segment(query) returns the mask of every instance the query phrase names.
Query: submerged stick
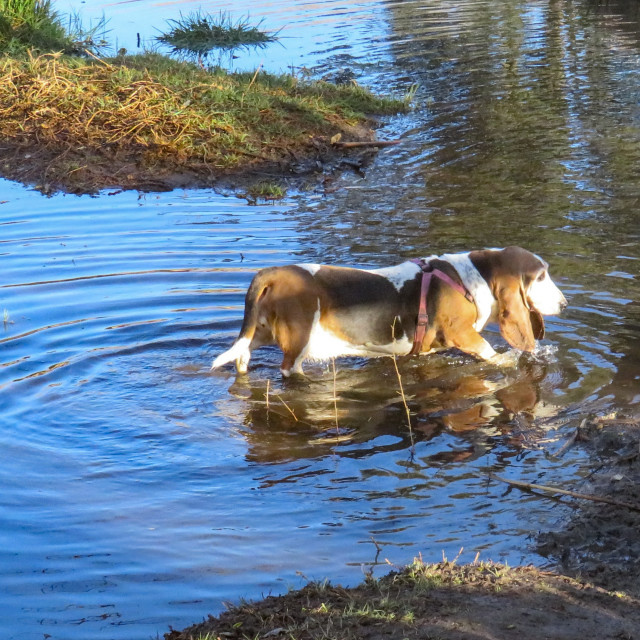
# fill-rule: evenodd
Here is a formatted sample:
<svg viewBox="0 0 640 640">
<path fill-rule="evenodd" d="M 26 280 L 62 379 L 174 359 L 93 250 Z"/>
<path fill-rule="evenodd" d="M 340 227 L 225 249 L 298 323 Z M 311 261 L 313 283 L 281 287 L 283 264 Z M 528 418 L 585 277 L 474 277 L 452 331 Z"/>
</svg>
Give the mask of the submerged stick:
<svg viewBox="0 0 640 640">
<path fill-rule="evenodd" d="M 412 430 L 410 409 L 409 408 L 404 391 L 402 379 L 397 363 L 396 355 L 392 353 L 392 358 L 399 385 L 399 391 L 405 410 L 410 437 L 412 450 L 413 450 L 414 444 L 413 432 Z"/>
<path fill-rule="evenodd" d="M 412 428 L 410 411 L 404 391 L 401 374 L 398 367 L 396 354 L 395 351 L 395 345 L 396 341 L 395 336 L 395 328 L 398 317 L 395 316 L 391 328 L 393 339 L 394 351 L 391 355 L 399 385 L 399 392 L 405 409 L 411 444 L 411 455 L 413 460 L 414 450 L 414 441 Z"/>
<path fill-rule="evenodd" d="M 504 478 L 490 472 L 488 477 L 524 490 L 537 490 L 549 493 L 555 493 L 581 499 L 589 500 L 594 502 L 598 502 L 626 508 L 631 510 L 640 512 L 640 505 L 619 501 L 609 498 L 586 494 L 544 485 L 529 483 Z"/>
<path fill-rule="evenodd" d="M 339 437 L 340 434 L 339 428 L 338 413 L 337 399 L 336 384 L 336 375 L 335 358 L 332 358 L 333 382 L 333 397 L 335 417 L 336 432 Z"/>
<path fill-rule="evenodd" d="M 552 457 L 558 458 L 562 457 L 567 451 L 576 441 L 580 435 L 581 430 L 583 429 L 586 424 L 586 417 L 569 437 L 566 441 L 561 447 Z"/>
<path fill-rule="evenodd" d="M 280 395 L 274 393 L 273 395 L 280 401 L 289 412 L 292 416 L 296 422 L 300 422 L 294 412 Z"/>
</svg>

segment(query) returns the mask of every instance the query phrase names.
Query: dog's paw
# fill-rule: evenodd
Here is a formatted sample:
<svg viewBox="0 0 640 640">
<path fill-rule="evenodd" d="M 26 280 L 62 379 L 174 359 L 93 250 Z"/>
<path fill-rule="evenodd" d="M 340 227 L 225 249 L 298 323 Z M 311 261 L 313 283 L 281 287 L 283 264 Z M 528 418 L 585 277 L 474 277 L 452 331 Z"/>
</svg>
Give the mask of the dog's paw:
<svg viewBox="0 0 640 640">
<path fill-rule="evenodd" d="M 491 358 L 490 362 L 498 366 L 506 368 L 513 368 L 517 367 L 521 354 L 519 350 L 512 349 L 504 353 L 498 353 Z"/>
</svg>

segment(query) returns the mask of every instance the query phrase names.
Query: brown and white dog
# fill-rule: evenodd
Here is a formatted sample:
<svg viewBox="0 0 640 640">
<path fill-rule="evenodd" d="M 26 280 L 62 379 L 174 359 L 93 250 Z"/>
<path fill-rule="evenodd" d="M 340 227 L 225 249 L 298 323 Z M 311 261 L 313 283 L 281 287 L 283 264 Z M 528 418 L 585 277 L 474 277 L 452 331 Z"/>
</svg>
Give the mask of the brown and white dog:
<svg viewBox="0 0 640 640">
<path fill-rule="evenodd" d="M 549 276 L 547 262 L 519 246 L 423 258 L 421 265 L 411 260 L 392 267 L 373 270 L 305 264 L 261 269 L 254 277 L 246 294 L 244 318 L 240 334 L 232 347 L 217 357 L 212 364 L 212 370 L 234 360 L 238 373 L 246 373 L 252 350 L 264 345 L 278 344 L 284 355 L 280 370 L 285 377 L 301 372 L 304 360 L 326 360 L 340 356 L 363 356 L 404 355 L 454 347 L 483 360 L 496 359 L 497 353 L 479 333 L 488 322 L 497 322 L 504 338 L 513 348 L 533 352 L 536 340 L 544 336 L 543 315 L 557 315 L 568 303 Z M 428 323 L 414 346 L 421 297 L 425 298 Z M 424 271 L 436 270 L 441 276 L 432 278 L 427 290 L 421 284 Z"/>
</svg>

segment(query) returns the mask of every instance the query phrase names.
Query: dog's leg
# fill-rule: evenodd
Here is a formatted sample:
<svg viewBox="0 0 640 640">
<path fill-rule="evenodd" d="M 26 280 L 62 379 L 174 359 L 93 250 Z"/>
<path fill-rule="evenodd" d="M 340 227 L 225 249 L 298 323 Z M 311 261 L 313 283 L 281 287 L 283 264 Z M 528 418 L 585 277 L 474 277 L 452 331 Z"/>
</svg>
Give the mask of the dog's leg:
<svg viewBox="0 0 640 640">
<path fill-rule="evenodd" d="M 285 300 L 278 308 L 278 320 L 274 328 L 275 341 L 283 352 L 283 358 L 280 369 L 283 376 L 288 377 L 294 373 L 303 375 L 302 364 L 308 352 L 311 332 L 315 315 L 319 315 L 319 310 L 314 315 L 314 310 L 318 308 L 318 300 L 315 295 L 306 291 L 299 295 L 294 304 L 289 300 Z"/>
<path fill-rule="evenodd" d="M 311 330 L 311 325 L 307 326 L 292 326 L 287 330 L 278 342 L 283 352 L 283 358 L 280 369 L 283 376 L 288 377 L 293 374 L 304 375 L 302 364 L 306 356 L 309 345 L 309 338 Z"/>
<path fill-rule="evenodd" d="M 250 348 L 248 348 L 240 354 L 235 361 L 236 369 L 239 374 L 243 374 L 247 373 L 248 367 L 249 362 L 251 357 L 251 352 Z"/>
<path fill-rule="evenodd" d="M 281 372 L 283 376 L 288 378 L 293 374 L 304 375 L 304 372 L 302 368 L 302 364 L 306 355 L 306 349 L 295 358 L 290 354 L 285 354 L 281 366 Z"/>
<path fill-rule="evenodd" d="M 521 356 L 521 352 L 515 349 L 511 349 L 504 353 L 496 353 L 496 355 L 489 360 L 498 366 L 503 367 L 516 367 Z"/>
<path fill-rule="evenodd" d="M 450 340 L 451 345 L 461 350 L 482 360 L 489 361 L 493 359 L 498 354 L 484 338 L 474 329 L 470 327 L 464 331 L 459 330 Z"/>
<path fill-rule="evenodd" d="M 480 359 L 502 367 L 515 367 L 519 359 L 519 352 L 515 350 L 510 350 L 504 354 L 497 353 L 485 339 L 478 333 L 474 329 L 470 328 L 465 332 L 458 334 L 452 341 L 452 345 L 461 350 Z"/>
</svg>

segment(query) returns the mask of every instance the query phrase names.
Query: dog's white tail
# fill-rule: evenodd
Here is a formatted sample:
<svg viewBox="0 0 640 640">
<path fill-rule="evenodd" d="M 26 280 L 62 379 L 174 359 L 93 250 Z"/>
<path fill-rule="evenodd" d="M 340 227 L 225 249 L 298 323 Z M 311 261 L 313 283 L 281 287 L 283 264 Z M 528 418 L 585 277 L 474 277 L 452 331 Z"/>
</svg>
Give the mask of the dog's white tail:
<svg viewBox="0 0 640 640">
<path fill-rule="evenodd" d="M 216 369 L 232 361 L 236 361 L 238 367 L 238 371 L 242 373 L 242 363 L 248 363 L 251 353 L 249 347 L 251 340 L 246 337 L 240 337 L 233 345 L 232 347 L 215 358 L 210 369 Z"/>
<path fill-rule="evenodd" d="M 245 312 L 241 329 L 239 336 L 231 348 L 221 354 L 213 361 L 211 369 L 216 369 L 235 359 L 237 371 L 241 373 L 246 373 L 251 355 L 251 343 L 256 330 L 259 310 L 259 302 L 269 291 L 272 275 L 276 269 L 272 268 L 259 271 L 252 281 L 245 297 Z"/>
</svg>

